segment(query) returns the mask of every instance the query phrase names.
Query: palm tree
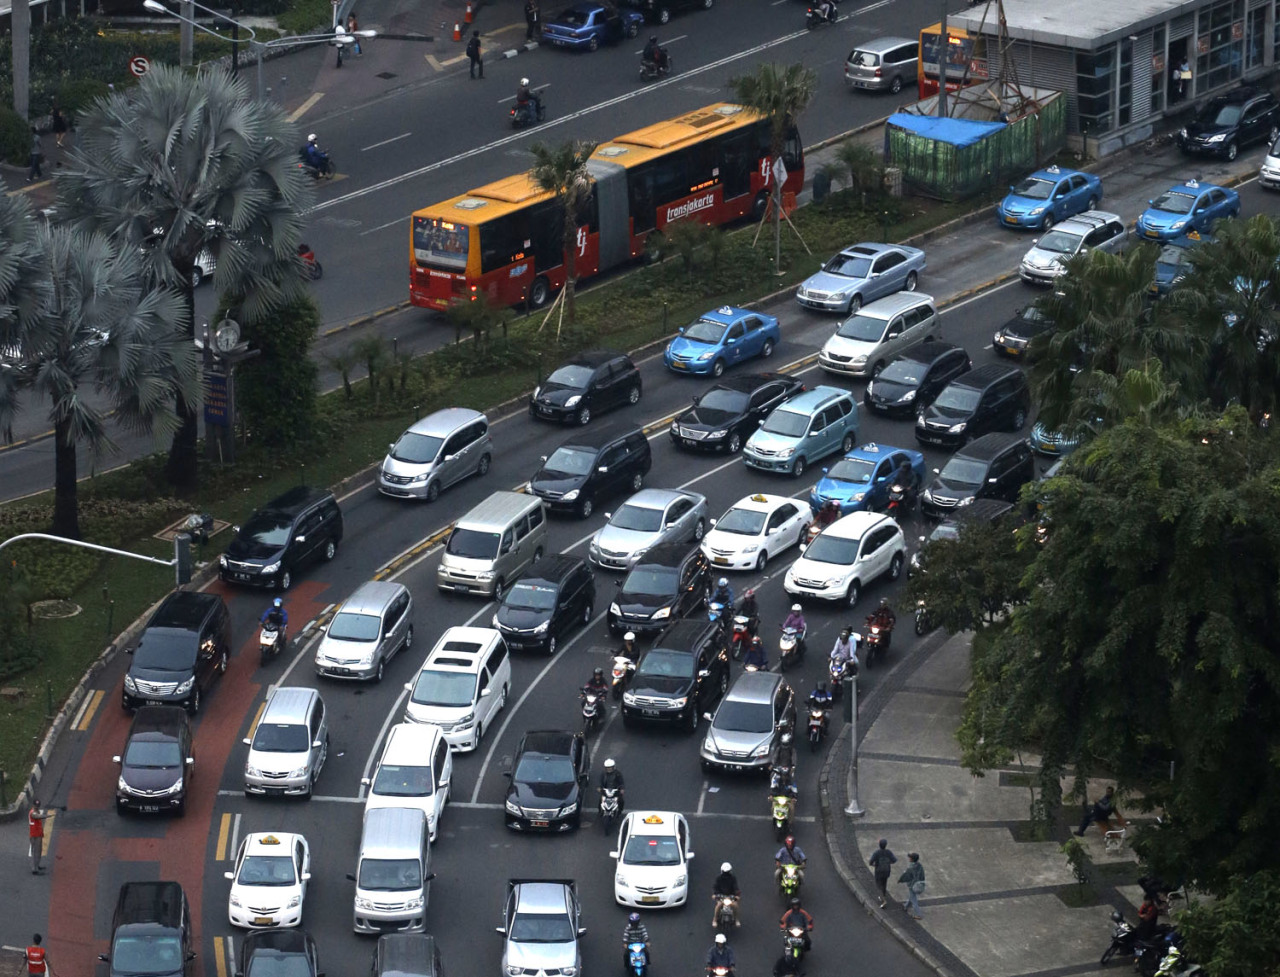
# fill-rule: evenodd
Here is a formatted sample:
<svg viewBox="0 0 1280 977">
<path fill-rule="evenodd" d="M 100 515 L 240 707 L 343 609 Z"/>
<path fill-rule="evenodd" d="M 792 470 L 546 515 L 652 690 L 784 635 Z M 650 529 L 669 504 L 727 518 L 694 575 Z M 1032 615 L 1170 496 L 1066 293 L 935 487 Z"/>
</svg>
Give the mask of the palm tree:
<svg viewBox="0 0 1280 977">
<path fill-rule="evenodd" d="M 566 278 L 561 300 L 560 324 L 563 324 L 566 308 L 570 327 L 575 323 L 575 298 L 577 243 L 577 233 L 582 209 L 594 191 L 587 167 L 587 163 L 598 144 L 584 141 L 571 141 L 552 148 L 537 142 L 530 149 L 535 161 L 529 172 L 531 180 L 543 191 L 553 194 L 559 203 L 561 211 Z"/>
<path fill-rule="evenodd" d="M 16 364 L 0 373 L 0 403 L 14 403 L 17 393 L 47 402 L 54 431 L 55 485 L 53 533 L 79 538 L 77 494 L 77 445 L 84 441 L 95 454 L 114 448 L 107 429 L 109 415 L 128 430 L 145 433 L 176 429 L 175 396 L 191 401 L 198 390 L 195 351 L 188 338 L 186 313 L 181 296 L 170 289 L 144 286 L 141 258 L 135 248 L 115 245 L 104 234 L 66 227 L 39 226 L 35 235 L 42 256 L 40 301 L 16 331 Z"/>
<path fill-rule="evenodd" d="M 768 120 L 770 129 L 770 163 L 781 156 L 789 133 L 796 125 L 799 116 L 812 100 L 816 92 L 817 82 L 816 73 L 800 64 L 793 64 L 781 69 L 774 63 L 760 64 L 755 74 L 731 78 L 730 84 L 739 102 Z M 773 184 L 775 235 L 775 270 L 780 270 L 781 185 L 774 179 Z"/>
<path fill-rule="evenodd" d="M 10 196 L 4 184 L 0 179 L 0 363 L 17 362 L 19 338 L 31 325 L 44 303 L 49 284 L 47 278 L 41 275 L 43 252 L 37 233 L 37 226 L 25 197 L 20 195 Z M 13 418 L 19 408 L 12 385 L 0 384 L 0 435 L 10 442 Z M 8 371 L 0 367 L 0 379 Z"/>
<path fill-rule="evenodd" d="M 137 86 L 100 99 L 79 116 L 79 134 L 64 170 L 58 176 L 59 211 L 81 228 L 104 232 L 123 249 L 140 250 L 147 282 L 178 289 L 184 300 L 186 329 L 193 329 L 193 273 L 198 255 L 207 248 L 217 258 L 214 286 L 229 296 L 244 322 L 251 323 L 301 294 L 302 282 L 296 251 L 304 212 L 312 201 L 308 181 L 296 164 L 297 131 L 275 104 L 250 99 L 244 83 L 218 70 L 193 76 L 160 65 L 148 72 Z M 182 393 L 176 408 L 180 422 L 169 456 L 168 475 L 175 487 L 191 488 L 197 479 L 196 404 Z"/>
</svg>

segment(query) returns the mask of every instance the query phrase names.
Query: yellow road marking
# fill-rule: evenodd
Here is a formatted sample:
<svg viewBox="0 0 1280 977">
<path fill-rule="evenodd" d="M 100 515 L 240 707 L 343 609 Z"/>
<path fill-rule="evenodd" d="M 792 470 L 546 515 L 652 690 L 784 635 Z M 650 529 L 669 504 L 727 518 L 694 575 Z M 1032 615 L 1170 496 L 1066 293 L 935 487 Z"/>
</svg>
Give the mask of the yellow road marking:
<svg viewBox="0 0 1280 977">
<path fill-rule="evenodd" d="M 288 117 L 291 122 L 296 121 L 314 106 L 326 94 L 322 92 L 315 92 L 309 96 L 306 101 Z"/>
<path fill-rule="evenodd" d="M 224 955 L 225 940 L 219 939 L 215 939 L 215 951 L 214 953 L 216 973 L 217 977 L 228 977 L 227 962 Z"/>
<path fill-rule="evenodd" d="M 104 690 L 96 690 L 91 693 L 90 700 L 86 708 L 84 709 L 80 720 L 75 727 L 75 731 L 85 732 L 89 729 L 93 718 L 105 695 Z"/>
<path fill-rule="evenodd" d="M 48 856 L 57 813 L 54 809 L 47 810 L 48 817 L 44 822 L 44 835 L 42 841 L 42 856 Z"/>
<path fill-rule="evenodd" d="M 266 703 L 264 700 L 259 706 L 256 712 L 249 731 L 248 732 L 248 737 L 251 741 L 256 733 L 256 729 L 260 721 L 265 708 Z"/>
<path fill-rule="evenodd" d="M 442 71 L 447 67 L 465 60 L 467 55 L 463 54 L 447 59 L 441 60 L 430 54 L 425 54 L 425 59 L 435 71 Z"/>
<path fill-rule="evenodd" d="M 221 861 L 227 859 L 227 845 L 232 818 L 231 813 L 223 813 L 221 816 L 215 858 L 216 861 Z"/>
</svg>

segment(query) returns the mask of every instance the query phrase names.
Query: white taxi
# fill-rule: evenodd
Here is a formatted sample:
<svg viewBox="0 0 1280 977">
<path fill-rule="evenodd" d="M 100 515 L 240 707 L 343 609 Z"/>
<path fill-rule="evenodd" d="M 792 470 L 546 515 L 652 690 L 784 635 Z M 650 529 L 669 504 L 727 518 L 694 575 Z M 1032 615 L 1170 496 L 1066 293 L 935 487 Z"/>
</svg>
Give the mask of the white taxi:
<svg viewBox="0 0 1280 977">
<path fill-rule="evenodd" d="M 657 811 L 634 811 L 624 817 L 619 831 L 618 848 L 609 855 L 617 861 L 614 885 L 616 901 L 621 905 L 638 908 L 660 908 L 683 905 L 688 896 L 688 862 L 695 856 L 690 847 L 689 829 L 686 819 L 678 813 Z"/>
<path fill-rule="evenodd" d="M 249 833 L 241 843 L 236 856 L 234 871 L 225 873 L 225 878 L 231 881 L 228 910 L 230 923 L 235 926 L 253 929 L 292 927 L 300 925 L 310 872 L 310 853 L 308 844 L 303 835 L 283 832 Z"/>
<path fill-rule="evenodd" d="M 754 494 L 738 501 L 719 518 L 711 520 L 711 528 L 702 539 L 701 550 L 715 567 L 743 570 L 762 570 L 770 558 L 801 541 L 814 515 L 808 503 L 785 496 Z"/>
</svg>

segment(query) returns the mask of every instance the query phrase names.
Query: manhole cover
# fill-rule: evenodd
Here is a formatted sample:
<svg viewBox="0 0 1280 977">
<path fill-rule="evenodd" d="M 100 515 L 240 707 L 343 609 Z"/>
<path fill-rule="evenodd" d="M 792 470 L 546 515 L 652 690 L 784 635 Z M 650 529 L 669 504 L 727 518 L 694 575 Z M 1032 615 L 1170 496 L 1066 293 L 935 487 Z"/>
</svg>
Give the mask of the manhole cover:
<svg viewBox="0 0 1280 977">
<path fill-rule="evenodd" d="M 34 616 L 46 619 L 60 619 L 73 617 L 81 613 L 82 609 L 78 604 L 64 600 L 47 600 L 34 603 L 31 608 Z"/>
<path fill-rule="evenodd" d="M 396 73 L 386 72 L 380 72 L 375 76 L 383 80 L 389 80 L 396 77 Z"/>
</svg>

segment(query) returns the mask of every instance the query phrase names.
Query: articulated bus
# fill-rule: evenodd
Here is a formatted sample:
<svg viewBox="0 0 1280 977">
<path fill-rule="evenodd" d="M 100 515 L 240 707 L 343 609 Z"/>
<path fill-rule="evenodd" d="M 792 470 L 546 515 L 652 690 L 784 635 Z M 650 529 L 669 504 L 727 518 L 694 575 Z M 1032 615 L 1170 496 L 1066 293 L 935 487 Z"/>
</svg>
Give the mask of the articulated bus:
<svg viewBox="0 0 1280 977">
<path fill-rule="evenodd" d="M 576 239 L 576 272 L 581 279 L 607 270 L 642 255 L 648 235 L 680 220 L 696 220 L 716 226 L 748 216 L 763 217 L 773 185 L 768 122 L 738 104 L 718 103 L 601 143 L 587 163 L 593 186 Z M 526 171 L 413 213 L 410 244 L 410 298 L 413 305 L 444 310 L 453 300 L 485 294 L 497 304 L 541 307 L 566 280 L 562 212 L 553 195 L 539 189 Z M 797 130 L 788 134 L 782 159 L 787 171 L 782 192 L 798 192 L 803 184 L 803 151 Z"/>
<path fill-rule="evenodd" d="M 947 24 L 946 63 L 947 91 L 955 91 L 968 81 L 977 80 L 966 76 L 971 62 L 974 58 L 975 38 L 964 28 Z M 920 30 L 920 38 L 918 68 L 919 96 L 922 100 L 939 92 L 939 65 L 941 22 Z"/>
</svg>

